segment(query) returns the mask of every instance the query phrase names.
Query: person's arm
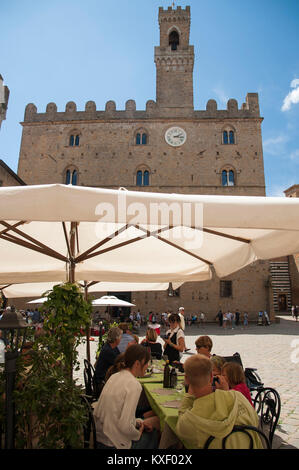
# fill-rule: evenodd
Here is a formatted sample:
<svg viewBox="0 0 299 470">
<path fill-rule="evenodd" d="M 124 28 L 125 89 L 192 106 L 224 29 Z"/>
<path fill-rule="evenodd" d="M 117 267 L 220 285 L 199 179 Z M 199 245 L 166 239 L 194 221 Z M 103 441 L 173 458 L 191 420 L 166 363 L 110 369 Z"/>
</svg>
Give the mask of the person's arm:
<svg viewBox="0 0 299 470">
<path fill-rule="evenodd" d="M 179 415 L 179 417 L 183 415 L 186 411 L 192 409 L 195 398 L 195 396 L 189 393 L 185 393 L 185 394 L 181 403 L 180 407 L 178 411 Z"/>
<path fill-rule="evenodd" d="M 120 431 L 126 435 L 128 439 L 135 440 L 139 440 L 143 431 L 143 421 L 140 419 L 136 419 L 135 415 L 137 406 L 141 392 L 141 388 L 135 386 L 131 383 L 126 385 L 125 397 L 122 408 L 121 415 L 118 421 L 118 427 Z M 139 428 L 137 429 L 136 424 Z"/>
</svg>

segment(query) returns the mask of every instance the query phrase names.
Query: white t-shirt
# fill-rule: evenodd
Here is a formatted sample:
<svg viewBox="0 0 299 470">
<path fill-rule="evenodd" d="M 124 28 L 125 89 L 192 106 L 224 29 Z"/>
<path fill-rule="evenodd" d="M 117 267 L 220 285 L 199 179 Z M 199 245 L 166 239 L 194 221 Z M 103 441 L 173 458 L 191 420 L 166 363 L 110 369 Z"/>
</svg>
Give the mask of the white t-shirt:
<svg viewBox="0 0 299 470">
<path fill-rule="evenodd" d="M 181 338 L 185 339 L 185 335 L 183 330 L 178 326 L 173 330 L 169 329 L 166 333 L 166 335 L 171 334 L 169 335 L 169 339 L 176 333 L 177 333 L 176 340 L 176 345 L 178 345 L 178 340 Z M 182 353 L 180 351 L 180 357 L 182 357 Z"/>
<path fill-rule="evenodd" d="M 136 423 L 141 420 L 135 418 L 136 409 L 142 390 L 142 386 L 134 376 L 126 369 L 114 374 L 109 378 L 102 391 L 99 400 L 93 405 L 96 428 L 97 441 L 109 446 L 119 449 L 130 449 L 132 445 L 132 440 L 139 440 L 141 434 L 136 427 Z"/>
</svg>

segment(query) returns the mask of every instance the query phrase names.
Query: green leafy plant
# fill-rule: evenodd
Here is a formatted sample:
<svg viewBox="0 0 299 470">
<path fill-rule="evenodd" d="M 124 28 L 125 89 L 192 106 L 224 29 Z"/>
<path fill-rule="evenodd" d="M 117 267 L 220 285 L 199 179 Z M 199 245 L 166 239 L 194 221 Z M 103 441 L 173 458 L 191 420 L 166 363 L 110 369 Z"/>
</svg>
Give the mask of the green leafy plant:
<svg viewBox="0 0 299 470">
<path fill-rule="evenodd" d="M 42 295 L 47 296 L 48 300 L 43 304 L 43 311 L 45 309 L 43 329 L 47 336 L 49 346 L 55 350 L 61 355 L 60 359 L 64 364 L 67 373 L 72 374 L 74 367 L 78 367 L 76 350 L 81 341 L 86 330 L 90 325 L 92 308 L 91 303 L 85 300 L 83 294 L 80 289 L 76 284 L 66 283 L 66 284 L 54 286 L 52 290 Z"/>
<path fill-rule="evenodd" d="M 82 386 L 78 386 L 73 379 L 73 368 L 79 368 L 77 348 L 87 327 L 89 327 L 92 307 L 90 303 L 85 300 L 79 287 L 75 284 L 68 284 L 54 286 L 52 291 L 46 292 L 48 299 L 43 306 L 43 334 L 37 337 L 30 352 L 22 355 L 18 364 L 18 373 L 15 394 L 17 441 L 17 448 L 43 448 L 47 449 L 72 448 L 79 448 L 83 446 L 82 430 L 87 418 L 87 411 L 80 397 L 84 392 Z"/>
</svg>

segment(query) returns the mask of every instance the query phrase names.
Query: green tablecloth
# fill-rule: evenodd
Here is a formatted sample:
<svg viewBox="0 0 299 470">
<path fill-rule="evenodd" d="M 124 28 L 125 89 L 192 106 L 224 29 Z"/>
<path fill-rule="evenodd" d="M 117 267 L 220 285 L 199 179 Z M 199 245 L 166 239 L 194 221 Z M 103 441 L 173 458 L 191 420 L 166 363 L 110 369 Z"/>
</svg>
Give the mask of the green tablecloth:
<svg viewBox="0 0 299 470">
<path fill-rule="evenodd" d="M 182 400 L 184 393 L 184 389 L 180 392 L 175 389 L 163 389 L 162 383 L 143 383 L 143 387 L 145 391 L 147 398 L 152 409 L 159 418 L 160 422 L 161 430 L 163 430 L 166 421 L 168 425 L 175 433 L 175 428 L 178 417 L 178 408 L 171 408 L 163 406 L 163 403 L 170 401 L 178 400 Z M 153 392 L 157 389 L 167 390 L 170 392 L 166 395 L 160 395 Z"/>
</svg>

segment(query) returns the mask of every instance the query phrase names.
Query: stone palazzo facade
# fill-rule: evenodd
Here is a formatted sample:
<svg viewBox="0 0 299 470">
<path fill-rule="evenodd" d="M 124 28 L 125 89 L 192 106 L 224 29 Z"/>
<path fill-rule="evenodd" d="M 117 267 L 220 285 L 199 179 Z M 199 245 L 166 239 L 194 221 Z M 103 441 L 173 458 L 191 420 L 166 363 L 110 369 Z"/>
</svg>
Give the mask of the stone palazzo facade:
<svg viewBox="0 0 299 470">
<path fill-rule="evenodd" d="M 155 49 L 156 79 L 156 99 L 147 101 L 144 110 L 137 110 L 135 101 L 131 99 L 126 102 L 124 110 L 118 110 L 114 101 L 108 101 L 103 110 L 98 110 L 94 101 L 88 101 L 83 111 L 77 110 L 76 102 L 68 102 L 64 111 L 59 111 L 55 103 L 48 103 L 45 112 L 39 112 L 34 104 L 27 104 L 25 112 L 18 169 L 18 176 L 28 184 L 66 183 L 92 187 L 113 188 L 125 187 L 129 190 L 191 194 L 265 196 L 265 187 L 261 125 L 263 119 L 260 115 L 258 93 L 248 93 L 241 105 L 234 99 L 229 99 L 226 109 L 218 109 L 216 100 L 210 99 L 203 110 L 194 109 L 193 86 L 194 46 L 189 43 L 191 17 L 190 6 L 165 9 L 159 7 L 160 44 Z M 142 312 L 175 310 L 184 305 L 186 314 L 204 312 L 209 320 L 214 319 L 218 309 L 248 311 L 251 318 L 256 318 L 259 310 L 273 311 L 269 261 L 259 261 L 224 279 L 214 277 L 211 282 L 185 283 L 178 291 L 129 293 L 126 297 L 131 299 Z M 145 253 L 145 259 L 151 253 Z"/>
</svg>

